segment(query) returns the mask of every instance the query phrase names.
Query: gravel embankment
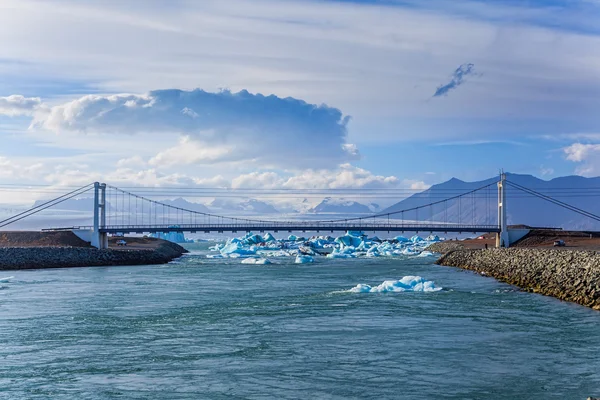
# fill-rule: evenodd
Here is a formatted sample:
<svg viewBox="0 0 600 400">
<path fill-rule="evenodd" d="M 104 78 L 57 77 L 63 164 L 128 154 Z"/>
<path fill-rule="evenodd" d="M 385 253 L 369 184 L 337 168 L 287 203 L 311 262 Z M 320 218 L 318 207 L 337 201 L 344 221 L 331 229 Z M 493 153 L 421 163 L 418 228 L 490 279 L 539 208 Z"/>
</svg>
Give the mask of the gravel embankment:
<svg viewBox="0 0 600 400">
<path fill-rule="evenodd" d="M 98 250 L 94 248 L 76 247 L 8 247 L 0 248 L 0 270 L 37 269 L 94 266 L 111 266 L 134 265 L 162 264 L 167 263 L 187 252 L 182 246 L 162 240 L 154 249 L 118 250 L 114 249 Z"/>
<path fill-rule="evenodd" d="M 459 242 L 455 241 L 443 241 L 445 242 L 439 242 L 430 245 L 424 250 L 436 253 L 445 254 L 452 251 L 464 249 L 464 245 Z"/>
<path fill-rule="evenodd" d="M 452 250 L 443 255 L 436 263 L 441 265 L 457 267 L 483 273 L 504 282 L 518 286 L 528 291 L 551 296 L 564 300 L 573 302 L 600 310 L 600 254 L 594 251 L 564 251 L 549 249 L 518 248 L 500 249 L 493 249 L 484 250 Z"/>
</svg>

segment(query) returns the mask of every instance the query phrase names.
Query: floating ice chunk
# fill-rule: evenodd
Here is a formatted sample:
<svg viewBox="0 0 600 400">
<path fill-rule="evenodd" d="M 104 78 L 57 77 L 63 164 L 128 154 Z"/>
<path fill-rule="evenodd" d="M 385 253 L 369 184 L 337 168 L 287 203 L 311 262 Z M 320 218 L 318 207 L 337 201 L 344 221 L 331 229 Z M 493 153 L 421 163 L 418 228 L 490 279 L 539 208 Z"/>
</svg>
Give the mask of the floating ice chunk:
<svg viewBox="0 0 600 400">
<path fill-rule="evenodd" d="M 253 247 L 248 248 L 244 248 L 240 242 L 236 242 L 234 243 L 230 243 L 223 247 L 219 252 L 224 256 L 229 256 L 231 257 L 235 255 L 239 256 L 244 255 L 252 255 L 256 253 L 256 249 Z"/>
<path fill-rule="evenodd" d="M 247 258 L 241 261 L 242 264 L 246 264 L 263 265 L 272 264 L 271 261 L 265 258 Z"/>
<path fill-rule="evenodd" d="M 289 241 L 296 241 L 298 239 L 297 236 L 293 235 L 289 235 L 288 238 Z"/>
<path fill-rule="evenodd" d="M 411 248 L 406 248 L 401 251 L 401 252 L 403 255 L 414 256 L 420 254 L 420 252 Z"/>
<path fill-rule="evenodd" d="M 396 240 L 401 243 L 405 243 L 411 241 L 405 237 L 401 236 L 397 236 L 396 238 L 395 236 L 395 240 Z"/>
<path fill-rule="evenodd" d="M 10 281 L 10 280 L 14 279 L 14 276 L 10 276 L 8 277 L 0 278 L 0 283 L 9 283 Z"/>
<path fill-rule="evenodd" d="M 296 265 L 297 264 L 301 264 L 312 263 L 314 262 L 314 258 L 312 256 L 304 255 L 298 255 L 295 260 Z"/>
<path fill-rule="evenodd" d="M 427 257 L 434 256 L 435 254 L 429 251 L 423 251 L 416 257 Z"/>
<path fill-rule="evenodd" d="M 436 287 L 433 281 L 428 281 L 419 276 L 406 276 L 399 280 L 393 280 L 385 281 L 381 284 L 375 287 L 365 284 L 359 284 L 347 292 L 355 293 L 376 293 L 399 292 L 435 292 L 443 289 L 440 287 Z"/>
<path fill-rule="evenodd" d="M 437 242 L 441 241 L 439 237 L 436 235 L 431 235 L 427 237 L 426 240 L 432 242 Z"/>
<path fill-rule="evenodd" d="M 360 245 L 363 241 L 361 237 L 354 236 L 348 233 L 346 235 L 342 236 L 341 236 L 335 239 L 335 243 L 341 244 L 339 245 L 341 246 L 351 246 L 356 247 Z"/>
<path fill-rule="evenodd" d="M 423 240 L 423 238 L 417 235 L 413 235 L 415 236 L 411 237 L 410 241 L 414 242 L 412 243 L 422 242 Z"/>
<path fill-rule="evenodd" d="M 272 242 L 276 241 L 276 239 L 271 233 L 267 233 L 263 238 L 264 242 Z"/>
<path fill-rule="evenodd" d="M 307 255 L 313 256 L 317 254 L 310 248 L 305 246 L 299 246 L 298 249 L 299 253 L 306 255 Z"/>
<path fill-rule="evenodd" d="M 226 257 L 221 254 L 209 254 L 205 256 L 207 257 L 205 258 L 216 259 L 221 259 Z"/>
</svg>

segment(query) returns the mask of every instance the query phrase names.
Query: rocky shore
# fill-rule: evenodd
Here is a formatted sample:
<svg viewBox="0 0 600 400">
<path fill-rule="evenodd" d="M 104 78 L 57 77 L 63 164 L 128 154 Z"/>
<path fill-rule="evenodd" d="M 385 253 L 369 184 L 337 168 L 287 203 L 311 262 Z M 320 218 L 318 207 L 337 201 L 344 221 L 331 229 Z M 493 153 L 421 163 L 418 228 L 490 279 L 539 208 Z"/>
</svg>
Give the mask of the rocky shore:
<svg viewBox="0 0 600 400">
<path fill-rule="evenodd" d="M 442 265 L 471 270 L 493 277 L 501 281 L 518 286 L 527 291 L 538 293 L 569 301 L 600 310 L 600 253 L 593 251 L 569 251 L 550 249 L 520 248 L 478 250 L 461 249 L 456 242 L 451 244 L 439 244 L 439 248 L 430 250 L 445 253 L 436 263 Z"/>
<path fill-rule="evenodd" d="M 158 241 L 153 248 L 143 249 L 116 249 L 98 250 L 94 248 L 84 247 L 0 247 L 0 270 L 37 269 L 94 266 L 112 266 L 135 265 L 162 264 L 167 263 L 187 252 L 182 246 L 166 241 Z"/>
</svg>

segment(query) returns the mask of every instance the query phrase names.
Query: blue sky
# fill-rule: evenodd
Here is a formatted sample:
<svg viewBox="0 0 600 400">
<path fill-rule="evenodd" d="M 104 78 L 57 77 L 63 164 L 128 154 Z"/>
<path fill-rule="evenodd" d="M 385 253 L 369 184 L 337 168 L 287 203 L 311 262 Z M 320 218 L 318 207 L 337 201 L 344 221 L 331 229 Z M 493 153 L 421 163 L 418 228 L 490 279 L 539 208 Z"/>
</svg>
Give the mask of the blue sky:
<svg viewBox="0 0 600 400">
<path fill-rule="evenodd" d="M 503 1 L 449 1 L 269 0 L 145 1 L 4 0 L 0 7 L 0 183 L 40 183 L 63 186 L 101 180 L 123 185 L 236 187 L 421 188 L 455 177 L 467 180 L 487 179 L 501 168 L 512 172 L 532 174 L 545 179 L 569 174 L 600 175 L 600 26 L 600 2 L 595 0 Z"/>
</svg>

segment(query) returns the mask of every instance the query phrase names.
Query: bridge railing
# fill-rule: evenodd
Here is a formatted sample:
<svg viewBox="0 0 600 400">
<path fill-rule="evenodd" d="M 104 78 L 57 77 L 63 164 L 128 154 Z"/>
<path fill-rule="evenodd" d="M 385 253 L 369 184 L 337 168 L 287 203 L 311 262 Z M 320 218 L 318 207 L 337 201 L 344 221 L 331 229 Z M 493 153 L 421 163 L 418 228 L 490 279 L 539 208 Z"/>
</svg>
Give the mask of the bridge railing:
<svg viewBox="0 0 600 400">
<path fill-rule="evenodd" d="M 403 231 L 413 232 L 415 231 L 432 232 L 497 232 L 500 228 L 496 225 L 480 225 L 446 224 L 442 223 L 436 224 L 414 223 L 359 223 L 353 222 L 345 223 L 314 223 L 298 221 L 294 222 L 235 224 L 228 223 L 220 224 L 177 224 L 127 225 L 108 225 L 100 228 L 100 231 L 110 233 L 121 233 L 170 232 L 243 232 L 256 231 L 260 232 L 269 231 L 312 231 L 316 232 L 325 231 Z M 75 226 L 70 228 L 48 229 L 46 230 L 92 230 L 93 226 Z"/>
</svg>

